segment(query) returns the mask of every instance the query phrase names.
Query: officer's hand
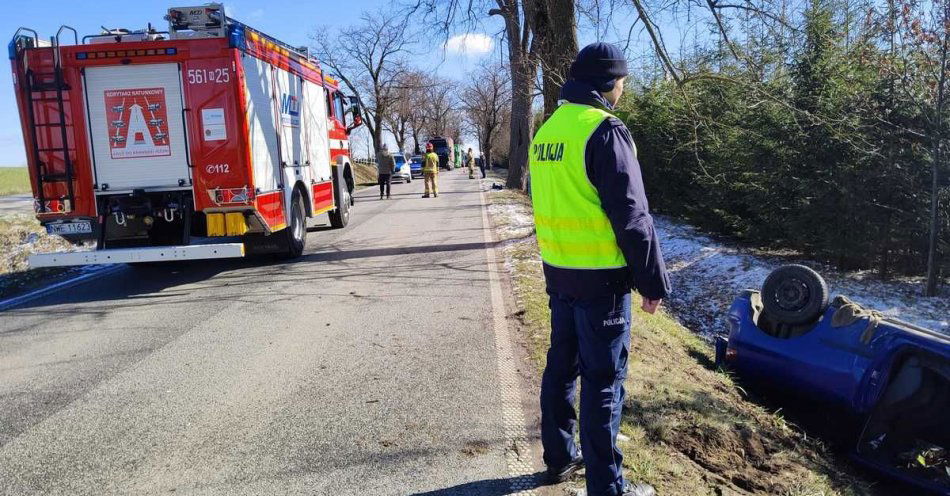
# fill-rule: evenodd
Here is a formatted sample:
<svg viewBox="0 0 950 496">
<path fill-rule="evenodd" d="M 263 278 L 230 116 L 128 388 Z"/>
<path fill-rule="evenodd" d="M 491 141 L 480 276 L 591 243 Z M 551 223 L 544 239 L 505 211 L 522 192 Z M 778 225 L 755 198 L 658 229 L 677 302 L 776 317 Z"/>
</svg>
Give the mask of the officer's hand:
<svg viewBox="0 0 950 496">
<path fill-rule="evenodd" d="M 655 300 L 644 298 L 642 301 L 642 305 L 641 307 L 643 311 L 649 314 L 654 314 L 659 307 L 662 301 L 660 298 Z"/>
</svg>

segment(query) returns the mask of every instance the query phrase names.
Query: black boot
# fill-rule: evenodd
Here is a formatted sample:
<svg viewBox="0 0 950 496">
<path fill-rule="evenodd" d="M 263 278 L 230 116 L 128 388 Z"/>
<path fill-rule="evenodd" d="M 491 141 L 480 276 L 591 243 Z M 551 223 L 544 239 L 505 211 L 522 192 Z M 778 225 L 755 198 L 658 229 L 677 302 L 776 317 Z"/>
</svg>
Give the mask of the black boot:
<svg viewBox="0 0 950 496">
<path fill-rule="evenodd" d="M 621 496 L 656 496 L 655 489 L 651 485 L 644 483 L 632 483 L 628 481 L 625 481 L 625 485 Z"/>
<path fill-rule="evenodd" d="M 564 482 L 568 480 L 576 473 L 584 467 L 583 457 L 579 456 L 563 467 L 548 467 L 546 472 L 547 482 L 550 484 L 556 484 Z"/>
</svg>

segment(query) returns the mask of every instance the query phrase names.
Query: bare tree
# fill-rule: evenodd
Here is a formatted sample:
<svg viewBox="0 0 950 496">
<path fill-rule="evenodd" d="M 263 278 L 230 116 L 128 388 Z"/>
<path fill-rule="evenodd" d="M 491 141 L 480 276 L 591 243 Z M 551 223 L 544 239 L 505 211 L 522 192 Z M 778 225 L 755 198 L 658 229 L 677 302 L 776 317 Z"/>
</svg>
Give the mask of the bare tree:
<svg viewBox="0 0 950 496">
<path fill-rule="evenodd" d="M 574 6 L 571 0 L 415 0 L 412 10 L 422 12 L 438 20 L 443 33 L 448 34 L 454 26 L 461 24 L 469 27 L 480 24 L 481 12 L 490 5 L 488 16 L 499 16 L 504 22 L 503 35 L 506 43 L 512 100 L 510 117 L 508 162 L 509 172 L 506 183 L 508 188 L 525 190 L 527 183 L 528 148 L 533 135 L 533 103 L 535 79 L 537 74 L 540 55 L 533 45 L 535 38 L 535 19 L 538 11 L 551 12 L 556 20 L 545 14 L 545 26 L 552 27 L 543 31 L 546 36 L 577 38 L 573 30 L 563 26 L 575 26 Z M 547 53 L 553 58 L 560 57 L 553 49 Z M 549 46 L 562 47 L 561 43 L 556 40 Z M 549 85 L 551 95 L 560 90 Z M 574 57 L 569 48 L 567 57 Z M 550 67 L 558 67 L 560 63 L 553 63 Z M 563 32 L 553 31 L 556 29 L 567 29 Z M 572 42 L 576 52 L 576 41 Z"/>
<path fill-rule="evenodd" d="M 402 73 L 391 93 L 393 102 L 387 108 L 383 121 L 385 128 L 393 134 L 399 151 L 406 152 L 406 142 L 411 133 L 411 123 L 418 101 L 414 96 L 419 90 L 414 79 L 416 73 L 410 71 Z"/>
<path fill-rule="evenodd" d="M 904 18 L 905 36 L 913 51 L 911 60 L 916 61 L 917 67 L 912 72 L 919 80 L 905 89 L 916 97 L 927 119 L 925 132 L 931 142 L 931 189 L 928 244 L 926 265 L 927 269 L 925 296 L 936 296 L 939 277 L 938 246 L 940 242 L 940 171 L 944 166 L 944 147 L 948 132 L 946 128 L 947 97 L 950 72 L 950 0 L 936 0 L 925 5 L 907 2 L 902 10 Z M 917 88 L 927 88 L 922 94 L 913 91 Z"/>
<path fill-rule="evenodd" d="M 376 12 L 363 12 L 358 23 L 335 32 L 325 28 L 318 30 L 312 37 L 315 53 L 323 65 L 333 71 L 362 103 L 363 120 L 372 138 L 374 148 L 378 154 L 383 143 L 382 136 L 385 119 L 390 107 L 396 103 L 398 82 L 405 71 L 405 59 L 413 42 L 404 28 L 406 19 L 381 10 Z"/>
<path fill-rule="evenodd" d="M 542 74 L 542 90 L 544 106 L 544 115 L 548 116 L 556 109 L 561 87 L 567 78 L 570 66 L 578 51 L 577 26 L 575 11 L 575 0 L 537 0 L 539 8 L 534 20 L 535 43 Z"/>
<path fill-rule="evenodd" d="M 483 63 L 471 74 L 471 81 L 463 91 L 463 97 L 465 117 L 477 138 L 478 143 L 487 164 L 493 163 L 494 158 L 493 149 L 498 139 L 507 115 L 510 111 L 511 95 L 507 77 L 508 72 L 506 67 L 497 63 Z"/>
<path fill-rule="evenodd" d="M 450 137 L 457 131 L 459 123 L 455 115 L 458 108 L 458 102 L 456 97 L 457 83 L 443 78 L 431 77 L 424 93 L 424 101 L 422 107 L 425 114 L 425 125 L 424 130 L 431 136 L 446 136 Z"/>
<path fill-rule="evenodd" d="M 426 94 L 433 83 L 430 75 L 420 70 L 409 70 L 402 79 L 405 87 L 406 85 L 405 100 L 399 104 L 406 113 L 407 130 L 413 141 L 413 153 L 418 154 L 422 152 L 420 137 L 424 135 L 427 127 Z"/>
<path fill-rule="evenodd" d="M 532 93 L 534 77 L 537 72 L 537 58 L 532 51 L 532 25 L 538 0 L 496 0 L 498 7 L 490 10 L 488 15 L 499 15 L 504 20 L 512 94 L 509 154 L 509 170 L 506 187 L 524 190 L 527 186 L 528 147 L 533 136 L 532 101 Z"/>
</svg>

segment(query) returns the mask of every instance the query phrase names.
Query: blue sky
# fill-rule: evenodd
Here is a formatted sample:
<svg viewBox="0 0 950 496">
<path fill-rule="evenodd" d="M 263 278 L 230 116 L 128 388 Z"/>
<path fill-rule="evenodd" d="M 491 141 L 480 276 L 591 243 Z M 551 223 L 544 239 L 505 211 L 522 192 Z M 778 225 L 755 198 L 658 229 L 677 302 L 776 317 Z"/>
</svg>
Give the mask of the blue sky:
<svg viewBox="0 0 950 496">
<path fill-rule="evenodd" d="M 5 47 L 18 27 L 22 26 L 34 29 L 42 36 L 47 37 L 55 33 L 61 24 L 68 24 L 77 29 L 81 35 L 99 33 L 101 26 L 135 29 L 144 28 L 148 22 L 162 29 L 168 24 L 162 19 L 168 7 L 174 6 L 203 4 L 201 0 L 194 2 L 180 2 L 128 0 L 101 0 L 94 2 L 80 1 L 47 0 L 40 2 L 23 1 L 9 4 L 0 18 L 0 39 Z M 379 0 L 315 1 L 266 0 L 262 1 L 237 0 L 225 2 L 229 15 L 294 46 L 308 45 L 310 35 L 317 26 L 347 25 L 356 22 L 362 11 L 375 9 L 393 3 Z M 11 77 L 0 78 L 0 166 L 25 165 L 25 155 Z M 466 61 L 471 62 L 473 57 L 457 57 L 449 54 L 440 68 L 443 73 L 459 77 L 464 76 Z M 437 65 L 442 59 L 442 53 L 435 57 L 429 57 L 424 65 Z"/>
<path fill-rule="evenodd" d="M 5 46 L 19 26 L 33 28 L 42 36 L 49 37 L 64 23 L 71 25 L 82 35 L 99 33 L 101 27 L 137 29 L 144 28 L 148 22 L 161 29 L 168 24 L 162 19 L 168 7 L 200 4 L 205 2 L 176 2 L 145 0 L 100 0 L 95 2 L 54 0 L 39 2 L 22 1 L 8 6 L 0 20 L 0 38 Z M 310 35 L 317 26 L 343 26 L 357 22 L 361 12 L 393 7 L 397 3 L 392 0 L 322 0 L 316 1 L 298 0 L 224 1 L 229 15 L 294 46 L 308 45 Z M 436 70 L 443 76 L 464 80 L 468 68 L 476 63 L 480 57 L 500 54 L 497 19 L 485 19 L 486 25 L 474 30 L 485 32 L 493 38 L 490 52 L 464 55 L 443 50 L 444 36 L 434 27 L 428 41 L 431 46 L 419 46 L 412 62 L 426 69 Z M 25 156 L 11 76 L 0 78 L 0 166 L 25 165 Z M 610 41 L 625 38 L 627 28 L 617 29 L 612 28 L 604 31 L 583 30 L 580 35 L 581 45 L 599 38 Z M 617 16 L 614 25 L 629 27 L 632 16 Z M 631 45 L 628 53 L 642 53 L 644 46 L 641 40 Z M 580 25 L 590 24 L 588 20 L 581 19 Z"/>
</svg>

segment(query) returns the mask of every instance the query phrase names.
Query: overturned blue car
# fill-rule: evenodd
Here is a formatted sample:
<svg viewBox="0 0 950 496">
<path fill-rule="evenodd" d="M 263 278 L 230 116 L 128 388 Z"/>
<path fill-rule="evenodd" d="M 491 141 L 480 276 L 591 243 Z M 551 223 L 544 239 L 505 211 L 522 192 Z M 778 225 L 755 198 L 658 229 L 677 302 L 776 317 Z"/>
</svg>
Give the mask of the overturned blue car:
<svg viewBox="0 0 950 496">
<path fill-rule="evenodd" d="M 801 408 L 833 415 L 843 426 L 841 439 L 855 461 L 885 475 L 935 494 L 950 495 L 950 336 L 886 317 L 839 296 L 830 302 L 827 284 L 816 272 L 800 264 L 780 267 L 767 277 L 761 292 L 748 290 L 739 295 L 729 309 L 729 336 L 717 338 L 717 362 L 735 373 L 744 384 L 779 394 L 780 398 Z"/>
</svg>

